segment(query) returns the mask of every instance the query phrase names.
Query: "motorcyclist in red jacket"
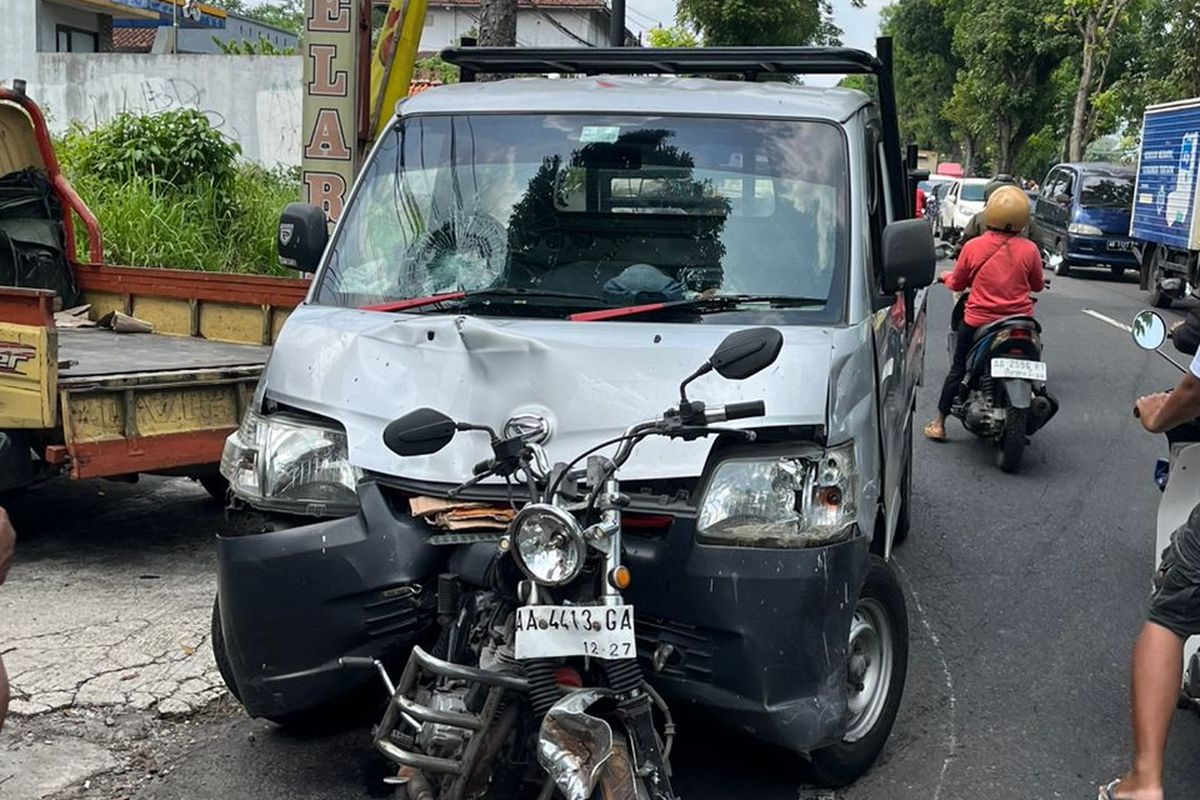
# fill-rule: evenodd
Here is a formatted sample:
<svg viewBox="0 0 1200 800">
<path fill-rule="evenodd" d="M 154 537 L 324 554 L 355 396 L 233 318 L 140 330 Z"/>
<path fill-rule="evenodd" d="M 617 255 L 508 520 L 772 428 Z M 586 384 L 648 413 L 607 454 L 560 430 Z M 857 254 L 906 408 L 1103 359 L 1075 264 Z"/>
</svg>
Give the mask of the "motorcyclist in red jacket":
<svg viewBox="0 0 1200 800">
<path fill-rule="evenodd" d="M 1017 315 L 1032 315 L 1034 305 L 1029 294 L 1044 289 L 1043 264 L 1038 248 L 1028 239 L 1020 235 L 1029 220 L 1029 202 L 1023 190 L 1011 185 L 998 188 L 988 200 L 983 213 L 987 229 L 983 234 L 968 241 L 961 251 L 953 271 L 943 273 L 940 279 L 950 290 L 958 292 L 971 289 L 965 308 L 963 321 L 958 330 L 956 350 L 939 399 L 937 415 L 924 428 L 924 436 L 940 442 L 946 438 L 945 421 L 961 388 L 976 329 L 1002 318 Z"/>
</svg>

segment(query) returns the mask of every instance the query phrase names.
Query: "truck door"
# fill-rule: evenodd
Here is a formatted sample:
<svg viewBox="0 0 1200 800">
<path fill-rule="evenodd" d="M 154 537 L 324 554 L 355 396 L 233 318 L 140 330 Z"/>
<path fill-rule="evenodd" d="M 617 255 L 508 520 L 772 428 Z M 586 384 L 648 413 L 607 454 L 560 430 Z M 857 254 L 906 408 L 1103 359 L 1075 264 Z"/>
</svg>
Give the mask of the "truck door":
<svg viewBox="0 0 1200 800">
<path fill-rule="evenodd" d="M 924 314 L 926 290 L 922 289 L 908 296 L 901 292 L 885 307 L 878 303 L 872 319 L 873 324 L 880 446 L 883 466 L 883 500 L 887 523 L 883 552 L 889 555 L 901 506 L 901 495 L 911 452 L 912 418 L 916 391 L 922 365 L 924 344 Z M 872 171 L 874 175 L 872 196 L 869 203 L 871 231 L 872 262 L 877 281 L 882 261 L 882 229 L 897 216 L 889 201 L 891 194 L 887 187 L 886 154 L 878 141 L 873 149 Z"/>
</svg>

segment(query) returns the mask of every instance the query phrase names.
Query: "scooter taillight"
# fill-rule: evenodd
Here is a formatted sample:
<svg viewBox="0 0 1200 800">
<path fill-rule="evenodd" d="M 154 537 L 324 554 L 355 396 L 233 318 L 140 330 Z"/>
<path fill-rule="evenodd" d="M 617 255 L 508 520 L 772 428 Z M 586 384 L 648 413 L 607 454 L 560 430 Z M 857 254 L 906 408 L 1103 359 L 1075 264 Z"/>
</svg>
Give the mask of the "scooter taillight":
<svg viewBox="0 0 1200 800">
<path fill-rule="evenodd" d="M 1029 340 L 1033 338 L 1032 333 L 1030 330 L 1018 328 L 1010 329 L 1009 338 L 1014 340 L 1018 339 Z"/>
</svg>

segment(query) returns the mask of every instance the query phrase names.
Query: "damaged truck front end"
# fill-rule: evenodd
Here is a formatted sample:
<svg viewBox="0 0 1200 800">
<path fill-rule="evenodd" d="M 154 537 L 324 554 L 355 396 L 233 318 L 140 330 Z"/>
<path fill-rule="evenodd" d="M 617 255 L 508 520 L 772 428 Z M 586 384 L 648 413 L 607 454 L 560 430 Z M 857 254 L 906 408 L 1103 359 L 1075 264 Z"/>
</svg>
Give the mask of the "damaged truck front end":
<svg viewBox="0 0 1200 800">
<path fill-rule="evenodd" d="M 881 141 L 880 119 L 866 95 L 849 91 L 683 78 L 516 80 L 438 89 L 410 99 L 378 143 L 322 257 L 309 301 L 290 315 L 241 427 L 227 442 L 222 468 L 237 505 L 269 516 L 260 532 L 218 539 L 219 582 L 213 641 L 222 675 L 249 713 L 286 723 L 307 721 L 377 680 L 371 671 L 344 667 L 347 659 L 399 669 L 414 647 L 439 652 L 437 619 L 453 608 L 438 586 L 492 586 L 506 556 L 500 536 L 415 516 L 412 501 L 467 502 L 517 512 L 529 495 L 502 480 L 484 480 L 457 494 L 451 490 L 488 455 L 486 437 L 457 436 L 436 453 L 400 458 L 382 443 L 389 421 L 429 406 L 507 437 L 537 442 L 552 463 L 565 462 L 680 401 L 680 367 L 702 363 L 727 336 L 751 326 L 770 326 L 784 340 L 778 362 L 740 383 L 694 374 L 692 387 L 712 405 L 765 401 L 765 417 L 723 422 L 754 436 L 646 440 L 622 467 L 620 544 L 626 573 L 621 591 L 635 610 L 636 656 L 649 683 L 664 696 L 810 759 L 826 784 L 845 784 L 869 769 L 890 733 L 906 677 L 908 628 L 903 594 L 886 559 L 907 532 L 913 404 L 923 356 L 924 292 L 933 274 L 933 242 L 924 223 L 907 219 L 897 146 Z M 778 64 L 812 53 L 776 52 Z"/>
</svg>

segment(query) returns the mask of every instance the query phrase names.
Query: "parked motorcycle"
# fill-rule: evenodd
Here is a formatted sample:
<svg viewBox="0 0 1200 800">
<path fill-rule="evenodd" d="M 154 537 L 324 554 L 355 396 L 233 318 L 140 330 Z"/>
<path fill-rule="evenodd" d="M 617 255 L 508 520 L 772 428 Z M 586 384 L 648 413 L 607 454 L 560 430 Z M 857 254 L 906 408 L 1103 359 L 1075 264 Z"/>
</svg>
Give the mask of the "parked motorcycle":
<svg viewBox="0 0 1200 800">
<path fill-rule="evenodd" d="M 782 334 L 768 327 L 732 333 L 680 387 L 681 402 L 656 419 L 631 426 L 621 437 L 600 443 L 567 464 L 548 465 L 545 450 L 518 431 L 500 435 L 486 426 L 458 422 L 431 408 L 414 411 L 387 425 L 383 442 L 404 457 L 428 455 L 443 449 L 458 432 L 485 432 L 491 439 L 493 457 L 475 466 L 474 475 L 450 493 L 451 500 L 491 489 L 500 502 L 488 505 L 492 513 L 512 516 L 505 531 L 461 531 L 434 534 L 429 543 L 452 548 L 449 571 L 437 577 L 437 612 L 440 635 L 431 652 L 415 647 L 397 684 L 375 659 L 342 658 L 343 666 L 377 669 L 391 699 L 374 736 L 375 746 L 401 769 L 391 782 L 404 784 L 410 800 L 552 798 L 556 791 L 569 800 L 673 800 L 669 760 L 675 728 L 668 705 L 644 679 L 636 654 L 633 607 L 622 600 L 632 576 L 622 562 L 622 510 L 630 501 L 621 491 L 618 473 L 638 443 L 653 436 L 690 440 L 712 435 L 754 440 L 754 432 L 713 427 L 714 423 L 765 416 L 763 401 L 738 403 L 712 409 L 687 397 L 687 384 L 710 371 L 735 381 L 747 378 L 773 364 L 782 346 Z M 505 479 L 498 493 L 496 482 L 479 486 L 492 476 Z M 599 453 L 615 446 L 611 459 Z"/>
<path fill-rule="evenodd" d="M 1163 493 L 1158 510 L 1154 571 L 1158 568 L 1159 556 L 1170 544 L 1171 536 L 1187 519 L 1191 512 L 1200 502 L 1200 440 L 1195 436 L 1169 436 L 1170 450 L 1168 460 L 1160 459 L 1155 468 L 1155 481 Z M 1131 323 L 1131 333 L 1136 344 L 1144 350 L 1156 352 L 1180 371 L 1187 372 L 1185 368 L 1161 350 L 1167 338 L 1167 326 L 1162 317 L 1153 311 L 1145 310 L 1137 314 Z M 1200 637 L 1193 637 L 1185 643 L 1183 680 L 1179 706 L 1200 711 Z"/>
<path fill-rule="evenodd" d="M 950 413 L 961 420 L 966 429 L 977 436 L 996 443 L 996 463 L 1004 472 L 1013 473 L 1019 468 L 1029 437 L 1044 426 L 1058 410 L 1058 402 L 1046 392 L 1047 364 L 1042 360 L 1041 325 L 1032 316 L 1011 316 L 979 328 L 974 334 L 975 342 L 968 358 L 966 375 Z M 969 293 L 964 291 L 957 302 L 948 341 L 950 358 L 956 351 L 959 325 Z"/>
</svg>

